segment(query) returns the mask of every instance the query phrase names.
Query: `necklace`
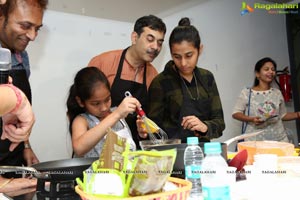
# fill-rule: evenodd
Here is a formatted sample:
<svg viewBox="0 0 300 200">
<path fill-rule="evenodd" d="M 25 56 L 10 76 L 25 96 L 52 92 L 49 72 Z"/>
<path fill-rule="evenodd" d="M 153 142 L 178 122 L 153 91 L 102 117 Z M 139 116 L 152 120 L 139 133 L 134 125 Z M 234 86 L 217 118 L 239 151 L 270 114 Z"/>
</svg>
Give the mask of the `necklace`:
<svg viewBox="0 0 300 200">
<path fill-rule="evenodd" d="M 198 88 L 197 80 L 193 71 L 193 79 L 194 77 L 197 93 L 197 97 L 196 98 L 192 96 L 192 94 L 188 87 L 187 86 L 185 82 L 185 81 L 182 76 L 180 76 L 184 84 L 184 85 L 188 92 L 190 97 L 191 97 L 192 100 L 199 100 L 200 96 Z"/>
</svg>

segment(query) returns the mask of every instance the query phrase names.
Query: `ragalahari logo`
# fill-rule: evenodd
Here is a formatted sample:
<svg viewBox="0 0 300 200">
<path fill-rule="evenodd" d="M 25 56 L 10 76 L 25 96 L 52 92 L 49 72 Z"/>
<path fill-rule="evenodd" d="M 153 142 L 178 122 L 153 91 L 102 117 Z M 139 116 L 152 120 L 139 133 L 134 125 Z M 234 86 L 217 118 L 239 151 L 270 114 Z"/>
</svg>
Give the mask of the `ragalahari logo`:
<svg viewBox="0 0 300 200">
<path fill-rule="evenodd" d="M 245 2 L 242 2 L 241 12 L 241 16 L 242 16 L 246 14 L 254 11 L 254 9 Z"/>
</svg>

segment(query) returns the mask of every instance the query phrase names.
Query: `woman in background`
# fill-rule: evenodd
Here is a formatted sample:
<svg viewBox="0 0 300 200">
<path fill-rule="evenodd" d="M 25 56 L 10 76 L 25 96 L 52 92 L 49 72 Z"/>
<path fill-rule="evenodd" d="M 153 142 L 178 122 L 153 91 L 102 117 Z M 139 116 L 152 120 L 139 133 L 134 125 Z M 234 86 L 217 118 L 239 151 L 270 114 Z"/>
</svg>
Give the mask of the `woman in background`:
<svg viewBox="0 0 300 200">
<path fill-rule="evenodd" d="M 116 109 L 111 109 L 111 96 L 109 83 L 104 73 L 95 67 L 88 67 L 80 70 L 76 75 L 74 79 L 74 84 L 70 87 L 69 96 L 67 102 L 67 114 L 70 121 L 69 129 L 72 137 L 72 144 L 75 157 L 99 157 L 104 144 L 106 132 L 110 127 L 119 135 L 126 136 L 129 140 L 131 150 L 135 149 L 135 144 L 132 139 L 130 130 L 124 119 L 129 113 L 134 112 L 137 106 L 141 106 L 137 99 L 130 97 L 125 98 Z"/>
<path fill-rule="evenodd" d="M 169 45 L 172 59 L 166 65 L 164 69 L 152 82 L 149 89 L 149 109 L 147 113 L 148 117 L 157 123 L 161 128 L 167 132 L 169 138 L 178 138 L 185 142 L 187 137 L 198 136 L 200 142 L 210 141 L 210 139 L 220 137 L 225 127 L 221 102 L 215 80 L 213 74 L 209 71 L 205 69 L 197 67 L 198 59 L 202 52 L 203 48 L 198 31 L 195 27 L 190 24 L 189 18 L 183 18 L 179 21 L 179 25 L 173 29 L 169 39 Z M 146 132 L 140 126 L 140 136 Z"/>
<path fill-rule="evenodd" d="M 236 119 L 246 123 L 244 133 L 249 133 L 261 130 L 264 130 L 264 133 L 244 140 L 268 140 L 288 142 L 287 133 L 282 121 L 294 120 L 300 118 L 300 112 L 293 112 L 291 113 L 287 112 L 282 94 L 280 90 L 276 88 L 271 87 L 271 85 L 274 80 L 276 76 L 276 65 L 275 61 L 268 57 L 266 57 L 261 59 L 256 63 L 255 68 L 255 79 L 254 84 L 252 88 L 244 88 L 241 92 L 234 107 L 232 117 Z"/>
</svg>

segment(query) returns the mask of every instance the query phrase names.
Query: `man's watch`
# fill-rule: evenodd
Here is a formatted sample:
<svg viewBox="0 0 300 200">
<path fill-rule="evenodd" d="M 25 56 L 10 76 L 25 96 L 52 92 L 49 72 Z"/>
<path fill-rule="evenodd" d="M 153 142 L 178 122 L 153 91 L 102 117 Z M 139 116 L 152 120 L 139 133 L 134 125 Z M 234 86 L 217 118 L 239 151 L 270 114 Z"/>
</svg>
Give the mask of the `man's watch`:
<svg viewBox="0 0 300 200">
<path fill-rule="evenodd" d="M 28 143 L 24 143 L 24 148 L 27 149 L 31 149 L 31 145 Z"/>
</svg>

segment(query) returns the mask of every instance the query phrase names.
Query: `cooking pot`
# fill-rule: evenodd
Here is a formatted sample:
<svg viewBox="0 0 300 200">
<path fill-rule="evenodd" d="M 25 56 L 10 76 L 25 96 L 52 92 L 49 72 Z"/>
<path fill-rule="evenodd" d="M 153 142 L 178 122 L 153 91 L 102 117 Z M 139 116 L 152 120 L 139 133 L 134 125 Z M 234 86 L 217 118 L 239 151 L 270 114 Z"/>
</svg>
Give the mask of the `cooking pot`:
<svg viewBox="0 0 300 200">
<path fill-rule="evenodd" d="M 31 174 L 35 177 L 39 179 L 60 181 L 69 180 L 75 180 L 77 176 L 82 178 L 83 174 L 82 172 L 88 168 L 94 161 L 98 159 L 99 158 L 94 157 L 92 158 L 78 158 L 58 160 L 38 163 L 31 166 L 32 167 L 12 166 L 0 166 L 0 173 L 11 172 Z"/>
<path fill-rule="evenodd" d="M 184 162 L 183 157 L 184 159 L 184 152 L 187 145 L 186 143 L 180 143 L 182 144 L 177 144 L 159 145 L 149 146 L 144 149 L 145 150 L 149 150 L 153 149 L 158 150 L 165 150 L 177 148 L 177 154 L 173 168 L 172 174 L 171 175 L 172 177 L 185 178 Z M 227 159 L 227 144 L 225 143 L 221 143 L 222 151 L 222 156 L 223 156 L 226 161 Z M 206 143 L 199 143 L 199 146 L 202 148 L 200 149 L 204 149 L 204 144 Z"/>
</svg>

